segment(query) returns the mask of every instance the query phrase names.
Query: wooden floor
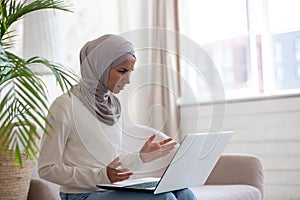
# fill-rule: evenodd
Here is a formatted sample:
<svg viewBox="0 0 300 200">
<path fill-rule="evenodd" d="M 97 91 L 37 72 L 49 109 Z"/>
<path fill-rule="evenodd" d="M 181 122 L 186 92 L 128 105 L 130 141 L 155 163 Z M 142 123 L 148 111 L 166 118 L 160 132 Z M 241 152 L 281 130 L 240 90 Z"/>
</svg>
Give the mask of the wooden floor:
<svg viewBox="0 0 300 200">
<path fill-rule="evenodd" d="M 230 101 L 225 104 L 226 112 L 223 130 L 235 130 L 235 134 L 224 152 L 237 153 L 248 153 L 260 156 L 263 162 L 265 178 L 265 200 L 300 200 L 300 95 L 296 96 L 282 96 L 279 98 L 250 99 L 241 101 Z M 182 119 L 182 133 L 186 133 L 198 131 L 202 132 L 209 130 L 210 124 L 212 119 L 216 120 L 220 120 L 222 116 L 213 118 L 212 117 L 213 106 L 206 104 L 200 104 L 196 105 L 183 105 L 181 109 Z M 194 126 L 199 123 L 198 129 Z"/>
</svg>

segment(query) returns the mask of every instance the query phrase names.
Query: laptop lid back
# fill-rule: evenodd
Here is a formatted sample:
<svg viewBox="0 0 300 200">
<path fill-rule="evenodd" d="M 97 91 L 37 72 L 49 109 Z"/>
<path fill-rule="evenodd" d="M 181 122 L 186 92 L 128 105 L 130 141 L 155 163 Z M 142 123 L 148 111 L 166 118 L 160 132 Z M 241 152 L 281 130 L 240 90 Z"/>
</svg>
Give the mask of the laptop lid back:
<svg viewBox="0 0 300 200">
<path fill-rule="evenodd" d="M 156 194 L 185 188 L 195 186 L 203 185 L 206 181 L 231 137 L 234 131 L 229 132 L 211 133 L 202 133 L 190 134 L 186 135 L 170 164 L 163 175 L 154 193 Z"/>
</svg>

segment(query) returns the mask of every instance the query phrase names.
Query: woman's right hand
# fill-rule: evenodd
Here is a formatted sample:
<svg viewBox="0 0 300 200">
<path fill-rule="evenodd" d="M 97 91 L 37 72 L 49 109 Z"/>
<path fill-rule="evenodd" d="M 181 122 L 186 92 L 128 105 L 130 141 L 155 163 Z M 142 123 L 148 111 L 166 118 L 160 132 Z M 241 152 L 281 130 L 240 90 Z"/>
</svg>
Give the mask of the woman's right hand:
<svg viewBox="0 0 300 200">
<path fill-rule="evenodd" d="M 157 142 L 153 142 L 156 136 L 156 134 L 153 134 L 145 143 L 142 148 L 141 147 L 140 154 L 141 160 L 145 163 L 150 162 L 164 156 L 168 154 L 175 148 L 177 144 L 172 138 L 168 138 Z"/>
<path fill-rule="evenodd" d="M 112 161 L 107 167 L 107 175 L 111 183 L 122 181 L 129 179 L 133 173 L 128 170 L 130 169 L 124 168 L 118 168 L 124 164 L 121 162 L 119 157 L 118 157 Z"/>
</svg>

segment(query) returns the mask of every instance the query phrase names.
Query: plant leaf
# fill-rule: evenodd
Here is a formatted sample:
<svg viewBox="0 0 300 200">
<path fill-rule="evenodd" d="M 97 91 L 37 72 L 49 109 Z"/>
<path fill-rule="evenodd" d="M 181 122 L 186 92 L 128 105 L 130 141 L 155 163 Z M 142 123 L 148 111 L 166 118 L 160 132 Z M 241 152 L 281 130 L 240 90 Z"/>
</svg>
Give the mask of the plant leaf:
<svg viewBox="0 0 300 200">
<path fill-rule="evenodd" d="M 35 11 L 47 9 L 55 9 L 59 10 L 70 11 L 67 7 L 67 5 L 63 2 L 65 1 L 55 0 L 36 0 L 28 4 L 28 2 L 26 1 L 9 0 L 6 0 L 2 1 L 2 6 L 1 19 L 2 17 L 1 24 L 1 39 L 2 39 L 4 35 L 12 24 L 17 21 L 26 14 L 31 13 Z"/>
<path fill-rule="evenodd" d="M 17 143 L 15 149 L 15 154 L 14 161 L 16 165 L 19 165 L 22 169 L 23 167 L 23 165 L 21 153 L 19 147 L 19 146 Z"/>
<path fill-rule="evenodd" d="M 57 64 L 52 63 L 46 59 L 36 56 L 28 59 L 24 59 L 6 50 L 14 44 L 13 42 L 15 31 L 9 29 L 13 23 L 20 19 L 25 15 L 32 12 L 45 9 L 55 9 L 69 11 L 66 7 L 65 1 L 55 0 L 33 0 L 30 4 L 26 1 L 12 0 L 2 0 L 0 4 L 0 38 L 0 90 L 1 94 L 0 109 L 0 119 L 1 123 L 0 132 L 0 149 L 10 158 L 14 157 L 14 162 L 18 165 L 23 166 L 22 159 L 22 155 L 21 151 L 23 151 L 32 159 L 36 158 L 39 149 L 35 139 L 39 137 L 38 129 L 49 135 L 46 126 L 52 128 L 53 126 L 47 118 L 46 111 L 49 107 L 46 86 L 40 76 L 31 69 L 31 64 L 40 64 L 45 66 L 50 69 L 62 91 L 68 90 L 72 86 L 72 82 L 77 82 L 77 76 L 72 71 Z M 20 147 L 25 147 L 25 149 L 20 149 Z"/>
</svg>

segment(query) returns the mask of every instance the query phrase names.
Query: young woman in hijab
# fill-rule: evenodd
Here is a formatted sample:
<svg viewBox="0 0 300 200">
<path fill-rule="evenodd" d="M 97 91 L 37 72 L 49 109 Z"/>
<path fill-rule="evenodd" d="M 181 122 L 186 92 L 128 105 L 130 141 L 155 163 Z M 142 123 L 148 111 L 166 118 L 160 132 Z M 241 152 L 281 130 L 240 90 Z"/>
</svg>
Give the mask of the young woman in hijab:
<svg viewBox="0 0 300 200">
<path fill-rule="evenodd" d="M 112 183 L 129 179 L 135 171 L 142 167 L 145 163 L 149 163 L 170 153 L 177 143 L 170 138 L 154 142 L 155 135 L 152 135 L 138 152 L 134 152 L 122 154 L 121 148 L 122 142 L 122 129 L 121 110 L 119 101 L 113 94 L 119 93 L 129 81 L 131 71 L 133 70 L 136 59 L 132 44 L 122 37 L 115 35 L 106 35 L 85 44 L 80 52 L 81 76 L 79 84 L 74 86 L 69 94 L 63 94 L 54 101 L 49 110 L 48 118 L 52 126 L 47 128 L 52 136 L 43 136 L 40 155 L 38 162 L 38 171 L 41 178 L 60 185 L 60 195 L 63 200 L 101 200 L 116 199 L 121 200 L 180 199 L 185 200 L 196 199 L 194 195 L 189 189 L 185 189 L 156 195 L 148 193 L 99 190 L 95 185 L 105 183 Z"/>
</svg>

